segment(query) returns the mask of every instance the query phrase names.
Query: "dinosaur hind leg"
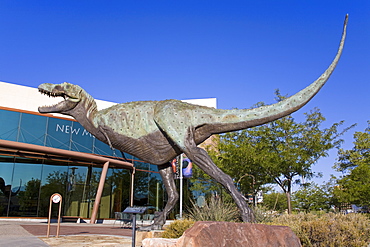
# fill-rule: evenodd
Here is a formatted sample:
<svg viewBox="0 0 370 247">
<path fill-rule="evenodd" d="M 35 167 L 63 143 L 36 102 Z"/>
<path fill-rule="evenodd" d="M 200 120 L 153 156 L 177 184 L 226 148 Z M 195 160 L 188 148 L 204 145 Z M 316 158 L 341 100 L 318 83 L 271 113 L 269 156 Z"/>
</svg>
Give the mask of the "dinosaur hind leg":
<svg viewBox="0 0 370 247">
<path fill-rule="evenodd" d="M 155 217 L 153 225 L 151 226 L 151 230 L 161 230 L 166 221 L 166 218 L 170 211 L 173 209 L 179 198 L 179 194 L 178 194 L 174 180 L 174 177 L 172 167 L 170 163 L 167 163 L 167 164 L 159 166 L 158 169 L 165 187 L 168 196 L 168 200 L 163 212 L 160 213 Z"/>
<path fill-rule="evenodd" d="M 222 185 L 228 192 L 233 198 L 238 207 L 242 217 L 243 221 L 248 222 L 254 222 L 254 216 L 251 210 L 248 206 L 244 198 L 240 192 L 236 188 L 231 177 L 223 172 L 222 170 L 215 165 L 209 156 L 206 151 L 196 146 L 193 136 L 191 133 L 193 131 L 189 131 L 189 133 L 185 141 L 185 148 L 184 153 L 200 168 L 206 173 Z"/>
</svg>

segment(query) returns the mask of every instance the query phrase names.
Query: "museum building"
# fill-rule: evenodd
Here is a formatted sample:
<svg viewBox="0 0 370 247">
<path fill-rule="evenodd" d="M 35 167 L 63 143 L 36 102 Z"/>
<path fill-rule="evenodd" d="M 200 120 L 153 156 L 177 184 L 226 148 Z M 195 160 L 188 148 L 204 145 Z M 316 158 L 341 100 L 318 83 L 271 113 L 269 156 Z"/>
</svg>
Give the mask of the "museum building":
<svg viewBox="0 0 370 247">
<path fill-rule="evenodd" d="M 166 193 L 162 185 L 162 181 L 156 166 L 142 161 L 128 154 L 124 154 L 117 150 L 111 150 L 109 146 L 95 138 L 73 119 L 59 114 L 41 114 L 36 110 L 39 106 L 56 104 L 60 99 L 50 98 L 40 94 L 37 89 L 4 82 L 0 82 L 0 217 L 47 217 L 49 208 L 50 196 L 55 193 L 61 194 L 63 199 L 62 215 L 87 219 L 95 217 L 102 219 L 114 218 L 114 212 L 120 212 L 130 205 L 141 206 L 146 206 L 154 212 L 162 210 L 166 202 Z M 189 100 L 188 102 L 212 107 L 216 107 L 216 99 Z M 99 110 L 106 108 L 115 104 L 111 102 L 96 100 Z"/>
</svg>

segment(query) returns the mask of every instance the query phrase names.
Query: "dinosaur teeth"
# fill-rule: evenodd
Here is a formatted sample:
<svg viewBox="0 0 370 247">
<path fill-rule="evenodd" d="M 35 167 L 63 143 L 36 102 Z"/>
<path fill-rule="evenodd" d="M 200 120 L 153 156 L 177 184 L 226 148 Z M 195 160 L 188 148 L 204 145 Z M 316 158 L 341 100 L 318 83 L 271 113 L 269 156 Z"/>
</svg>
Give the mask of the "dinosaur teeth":
<svg viewBox="0 0 370 247">
<path fill-rule="evenodd" d="M 41 93 L 50 97 L 54 97 L 61 96 L 59 94 L 55 93 L 51 93 L 47 91 L 44 91 L 40 90 L 40 94 Z"/>
<path fill-rule="evenodd" d="M 62 91 L 54 92 L 49 91 L 41 88 L 39 88 L 38 91 L 42 94 L 47 95 L 49 97 L 64 97 L 62 98 L 66 101 L 76 102 L 76 103 L 80 101 L 80 100 L 77 96 L 77 98 L 69 96 Z M 61 101 L 60 103 L 62 103 Z"/>
</svg>

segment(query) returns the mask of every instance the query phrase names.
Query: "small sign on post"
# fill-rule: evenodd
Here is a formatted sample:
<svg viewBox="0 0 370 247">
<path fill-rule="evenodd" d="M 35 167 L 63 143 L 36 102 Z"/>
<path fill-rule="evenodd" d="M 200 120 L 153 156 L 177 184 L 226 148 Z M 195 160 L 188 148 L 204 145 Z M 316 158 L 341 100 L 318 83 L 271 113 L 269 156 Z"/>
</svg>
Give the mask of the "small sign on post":
<svg viewBox="0 0 370 247">
<path fill-rule="evenodd" d="M 132 221 L 132 247 L 135 247 L 136 237 L 136 214 L 140 214 L 144 213 L 147 209 L 147 207 L 128 207 L 122 212 L 124 213 L 133 214 Z"/>
<path fill-rule="evenodd" d="M 52 208 L 52 203 L 59 203 L 58 218 L 57 232 L 56 237 L 59 237 L 60 225 L 61 214 L 62 196 L 60 194 L 56 193 L 54 193 L 50 198 L 49 212 L 48 223 L 47 233 L 47 237 L 49 237 L 50 231 L 51 214 Z"/>
</svg>

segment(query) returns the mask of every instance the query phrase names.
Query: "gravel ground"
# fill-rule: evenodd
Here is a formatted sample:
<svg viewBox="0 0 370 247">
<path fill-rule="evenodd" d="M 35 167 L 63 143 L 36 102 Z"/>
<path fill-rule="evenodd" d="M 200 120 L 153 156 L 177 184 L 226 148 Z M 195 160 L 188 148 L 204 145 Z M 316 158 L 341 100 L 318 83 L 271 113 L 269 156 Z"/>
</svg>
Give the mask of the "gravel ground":
<svg viewBox="0 0 370 247">
<path fill-rule="evenodd" d="M 98 247 L 105 246 L 116 246 L 127 247 L 132 246 L 131 238 L 127 237 L 110 236 L 98 235 L 72 235 L 68 236 L 60 236 L 59 238 L 53 237 L 38 237 L 48 245 L 54 247 L 58 246 L 62 247 L 83 246 L 94 246 Z M 136 246 L 141 246 L 141 244 L 137 242 Z"/>
</svg>

